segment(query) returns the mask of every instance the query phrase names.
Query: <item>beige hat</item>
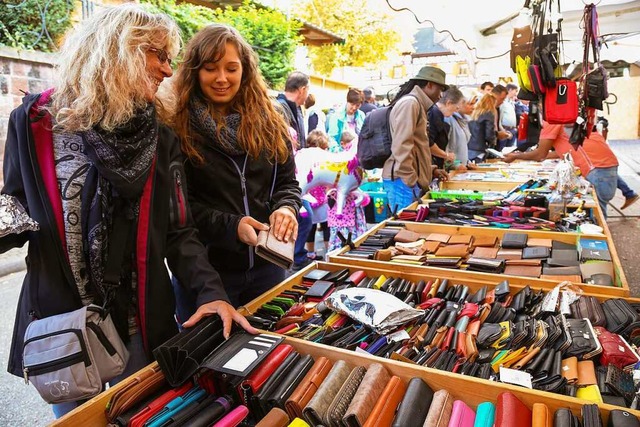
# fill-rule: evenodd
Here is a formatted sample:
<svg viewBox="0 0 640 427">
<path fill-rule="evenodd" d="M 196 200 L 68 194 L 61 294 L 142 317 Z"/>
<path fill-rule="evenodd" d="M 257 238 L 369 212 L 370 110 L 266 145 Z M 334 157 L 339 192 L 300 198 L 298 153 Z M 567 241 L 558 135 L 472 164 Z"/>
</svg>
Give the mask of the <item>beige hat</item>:
<svg viewBox="0 0 640 427">
<path fill-rule="evenodd" d="M 443 90 L 448 90 L 449 86 L 445 82 L 445 72 L 437 67 L 431 66 L 423 66 L 419 71 L 412 79 L 415 80 L 424 80 L 432 82 L 443 86 Z"/>
</svg>

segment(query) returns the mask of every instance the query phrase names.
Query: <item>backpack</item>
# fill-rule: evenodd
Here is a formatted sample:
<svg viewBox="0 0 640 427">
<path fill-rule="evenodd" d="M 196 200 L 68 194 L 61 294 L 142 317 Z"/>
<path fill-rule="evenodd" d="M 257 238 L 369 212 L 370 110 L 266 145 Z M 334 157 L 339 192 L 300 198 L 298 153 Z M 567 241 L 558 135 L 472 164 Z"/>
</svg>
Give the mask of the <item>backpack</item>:
<svg viewBox="0 0 640 427">
<path fill-rule="evenodd" d="M 376 109 L 367 114 L 365 118 L 358 138 L 357 153 L 357 157 L 362 168 L 369 170 L 377 168 L 382 168 L 387 159 L 391 156 L 391 145 L 392 141 L 389 122 L 389 118 L 392 106 L 387 106 Z"/>
</svg>

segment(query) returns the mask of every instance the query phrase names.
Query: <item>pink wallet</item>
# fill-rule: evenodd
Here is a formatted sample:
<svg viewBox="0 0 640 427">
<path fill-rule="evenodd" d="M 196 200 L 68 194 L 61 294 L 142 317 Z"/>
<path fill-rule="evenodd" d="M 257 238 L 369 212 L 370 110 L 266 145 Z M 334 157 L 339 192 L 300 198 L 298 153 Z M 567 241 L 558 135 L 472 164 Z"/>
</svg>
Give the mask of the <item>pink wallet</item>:
<svg viewBox="0 0 640 427">
<path fill-rule="evenodd" d="M 473 427 L 475 422 L 475 412 L 461 400 L 456 400 L 453 404 L 453 408 L 451 416 L 448 427 Z"/>
<path fill-rule="evenodd" d="M 221 419 L 212 426 L 215 427 L 235 427 L 239 425 L 247 416 L 249 412 L 248 408 L 244 405 L 240 405 L 231 411 Z"/>
</svg>

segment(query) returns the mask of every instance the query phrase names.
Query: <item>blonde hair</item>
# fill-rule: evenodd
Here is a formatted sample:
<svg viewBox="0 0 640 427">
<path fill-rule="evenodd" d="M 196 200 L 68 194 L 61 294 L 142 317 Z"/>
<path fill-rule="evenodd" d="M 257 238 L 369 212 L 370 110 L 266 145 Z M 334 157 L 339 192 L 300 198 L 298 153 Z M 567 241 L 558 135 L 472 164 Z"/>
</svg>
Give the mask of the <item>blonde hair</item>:
<svg viewBox="0 0 640 427">
<path fill-rule="evenodd" d="M 138 110 L 147 106 L 144 88 L 153 83 L 146 70 L 146 50 L 151 47 L 166 50 L 170 57 L 175 57 L 179 51 L 181 41 L 178 27 L 171 18 L 164 14 L 150 13 L 137 4 L 125 4 L 105 9 L 83 23 L 74 33 L 67 37 L 61 50 L 57 70 L 58 81 L 54 92 L 50 111 L 54 117 L 58 127 L 73 132 L 87 130 L 98 124 L 107 131 L 112 130 L 130 120 Z"/>
<path fill-rule="evenodd" d="M 485 94 L 475 105 L 474 110 L 471 116 L 473 120 L 477 120 L 479 116 L 487 112 L 492 113 L 495 117 L 496 111 L 495 113 L 496 107 L 496 100 L 494 96 L 490 94 Z"/>
<path fill-rule="evenodd" d="M 308 147 L 318 147 L 325 150 L 329 147 L 329 139 L 326 133 L 319 129 L 314 129 L 307 135 L 306 142 Z"/>
<path fill-rule="evenodd" d="M 231 102 L 229 111 L 239 113 L 241 119 L 237 134 L 238 145 L 254 159 L 266 154 L 270 161 L 277 157 L 279 163 L 284 163 L 290 154 L 288 143 L 292 143 L 289 135 L 288 126 L 281 115 L 275 109 L 268 95 L 267 86 L 258 68 L 257 56 L 251 47 L 235 28 L 221 24 L 211 24 L 200 30 L 188 43 L 174 82 L 174 96 L 176 100 L 176 112 L 172 125 L 180 138 L 183 153 L 196 163 L 202 163 L 204 159 L 198 146 L 199 142 L 193 137 L 190 121 L 190 113 L 189 105 L 192 97 L 199 97 L 208 107 L 209 114 L 216 121 L 218 132 L 224 125 L 224 118 L 213 107 L 201 91 L 199 81 L 199 71 L 206 63 L 218 61 L 224 56 L 227 43 L 231 43 L 237 48 L 242 66 L 242 76 L 239 90 Z"/>
</svg>

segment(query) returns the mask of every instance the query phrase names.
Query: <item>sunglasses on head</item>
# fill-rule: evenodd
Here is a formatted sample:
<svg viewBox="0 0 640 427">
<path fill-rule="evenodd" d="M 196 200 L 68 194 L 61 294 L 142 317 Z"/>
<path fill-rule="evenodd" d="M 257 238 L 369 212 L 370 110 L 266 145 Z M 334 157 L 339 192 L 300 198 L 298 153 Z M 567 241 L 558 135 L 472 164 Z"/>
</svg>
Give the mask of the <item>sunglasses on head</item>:
<svg viewBox="0 0 640 427">
<path fill-rule="evenodd" d="M 148 50 L 156 54 L 161 63 L 167 62 L 168 65 L 171 66 L 172 61 L 167 51 L 163 49 L 159 49 L 151 47 L 149 47 Z"/>
</svg>

